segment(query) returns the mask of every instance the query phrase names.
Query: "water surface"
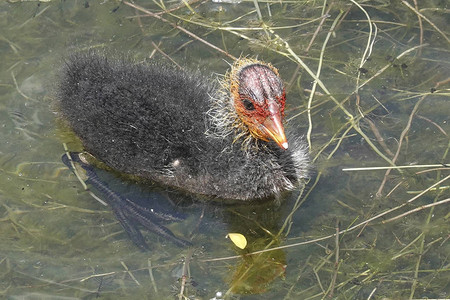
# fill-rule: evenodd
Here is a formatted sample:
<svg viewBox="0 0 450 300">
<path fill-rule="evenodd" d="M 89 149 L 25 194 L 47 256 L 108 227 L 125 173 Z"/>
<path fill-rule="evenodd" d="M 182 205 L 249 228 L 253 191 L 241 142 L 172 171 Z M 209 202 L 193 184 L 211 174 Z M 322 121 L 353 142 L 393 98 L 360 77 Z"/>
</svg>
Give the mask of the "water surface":
<svg viewBox="0 0 450 300">
<path fill-rule="evenodd" d="M 135 1 L 156 15 L 151 16 L 118 1 L 7 1 L 0 5 L 0 294 L 11 299 L 122 299 L 184 299 L 211 299 L 220 291 L 229 298 L 252 299 L 312 299 L 449 298 L 449 204 L 449 154 L 449 57 L 448 8 L 444 1 L 412 1 L 392 4 L 388 1 L 360 1 L 360 7 L 347 1 L 260 1 L 256 10 L 253 0 L 234 4 L 191 1 L 189 6 L 177 1 L 165 1 L 166 13 L 155 2 Z M 171 60 L 189 69 L 199 69 L 206 74 L 224 74 L 234 57 L 249 56 L 269 61 L 278 68 L 288 87 L 287 125 L 311 140 L 311 158 L 314 164 L 313 176 L 305 188 L 283 196 L 281 203 L 246 206 L 192 205 L 180 208 L 188 215 L 182 223 L 168 225 L 177 235 L 192 238 L 194 247 L 182 249 L 150 233 L 144 233 L 152 251 L 141 252 L 128 238 L 110 210 L 93 199 L 61 161 L 64 141 L 72 151 L 81 150 L 79 143 L 58 120 L 54 105 L 54 89 L 64 57 L 75 51 L 92 48 L 123 54 L 134 60 Z M 165 201 L 160 190 L 101 173 L 111 186 L 130 197 Z M 250 242 L 247 250 L 238 250 L 225 236 L 230 232 L 242 232 Z M 347 167 L 388 167 L 394 165 L 424 167 L 395 170 L 368 170 L 342 171 Z M 250 256 L 242 254 L 280 246 L 290 247 Z M 320 83 L 313 84 L 320 68 Z"/>
</svg>

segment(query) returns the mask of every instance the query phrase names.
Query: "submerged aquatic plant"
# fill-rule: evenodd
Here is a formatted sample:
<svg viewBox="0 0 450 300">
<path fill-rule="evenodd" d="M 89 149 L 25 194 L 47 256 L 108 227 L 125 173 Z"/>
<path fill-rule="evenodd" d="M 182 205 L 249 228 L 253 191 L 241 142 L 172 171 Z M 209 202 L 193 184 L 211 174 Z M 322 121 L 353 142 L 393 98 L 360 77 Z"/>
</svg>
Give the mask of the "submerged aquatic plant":
<svg viewBox="0 0 450 300">
<path fill-rule="evenodd" d="M 211 299 L 219 289 L 230 299 L 234 293 L 264 293 L 257 297 L 272 299 L 313 299 L 334 298 L 373 299 L 377 297 L 402 298 L 448 298 L 449 209 L 449 92 L 447 11 L 442 1 L 427 0 L 377 1 L 320 1 L 302 0 L 222 2 L 194 1 L 177 2 L 159 1 L 90 2 L 2 3 L 0 26 L 8 29 L 0 34 L 3 50 L 1 84 L 7 91 L 0 104 L 0 112 L 6 121 L 0 136 L 11 143 L 1 143 L 0 170 L 5 179 L 0 188 L 0 223 L 3 238 L 0 261 L 0 292 L 6 295 L 34 292 L 64 296 L 109 295 L 135 297 L 152 295 L 156 300 L 174 294 L 178 299 L 200 297 Z M 212 224 L 217 218 L 200 213 L 175 230 L 192 232 L 197 247 L 184 250 L 169 248 L 156 239 L 151 253 L 143 254 L 130 247 L 111 214 L 88 201 L 89 195 L 80 201 L 76 181 L 58 160 L 61 150 L 56 138 L 50 137 L 51 128 L 40 125 L 40 116 L 48 107 L 40 94 L 28 88 L 39 60 L 50 61 L 48 43 L 53 45 L 52 51 L 62 53 L 68 37 L 91 48 L 117 47 L 137 54 L 137 59 L 158 56 L 181 65 L 183 60 L 215 70 L 225 69 L 217 63 L 225 59 L 229 63 L 241 55 L 259 56 L 275 64 L 288 86 L 287 127 L 304 132 L 316 168 L 315 176 L 306 189 L 285 200 L 280 207 L 240 208 L 214 208 L 208 213 L 226 218 L 230 223 L 217 223 L 210 229 L 202 228 L 202 224 Z M 227 232 L 243 232 L 249 243 L 244 250 L 235 249 L 224 237 Z M 42 32 L 55 26 L 61 30 L 57 37 L 44 36 Z"/>
</svg>

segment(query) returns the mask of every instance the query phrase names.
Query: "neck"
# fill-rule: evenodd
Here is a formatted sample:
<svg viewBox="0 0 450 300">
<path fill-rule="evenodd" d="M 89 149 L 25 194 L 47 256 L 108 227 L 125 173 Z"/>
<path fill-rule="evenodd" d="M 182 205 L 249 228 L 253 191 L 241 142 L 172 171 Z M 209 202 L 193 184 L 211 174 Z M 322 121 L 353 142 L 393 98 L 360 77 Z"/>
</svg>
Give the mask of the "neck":
<svg viewBox="0 0 450 300">
<path fill-rule="evenodd" d="M 209 125 L 206 134 L 213 137 L 222 138 L 232 137 L 232 143 L 241 143 L 243 149 L 247 149 L 255 147 L 258 147 L 259 141 L 251 133 L 247 126 L 243 123 L 238 115 L 234 106 L 234 100 L 230 92 L 230 85 L 232 72 L 228 72 L 222 79 L 217 79 L 219 87 L 217 92 L 215 94 L 210 96 L 210 108 L 207 112 L 207 116 Z"/>
</svg>

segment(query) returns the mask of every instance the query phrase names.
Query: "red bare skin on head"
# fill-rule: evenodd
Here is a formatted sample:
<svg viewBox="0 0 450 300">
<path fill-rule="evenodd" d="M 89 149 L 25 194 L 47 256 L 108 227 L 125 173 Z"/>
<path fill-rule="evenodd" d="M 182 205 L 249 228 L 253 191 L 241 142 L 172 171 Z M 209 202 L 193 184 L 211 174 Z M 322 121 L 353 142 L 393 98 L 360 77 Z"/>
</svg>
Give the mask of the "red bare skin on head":
<svg viewBox="0 0 450 300">
<path fill-rule="evenodd" d="M 237 73 L 231 85 L 231 91 L 234 97 L 234 105 L 237 112 L 243 123 L 248 126 L 250 133 L 256 138 L 266 141 L 270 139 L 274 140 L 281 148 L 286 149 L 288 145 L 286 139 L 282 122 L 284 117 L 285 99 L 286 95 L 284 85 L 278 74 L 277 70 L 270 66 L 259 63 L 250 63 L 240 68 Z"/>
</svg>

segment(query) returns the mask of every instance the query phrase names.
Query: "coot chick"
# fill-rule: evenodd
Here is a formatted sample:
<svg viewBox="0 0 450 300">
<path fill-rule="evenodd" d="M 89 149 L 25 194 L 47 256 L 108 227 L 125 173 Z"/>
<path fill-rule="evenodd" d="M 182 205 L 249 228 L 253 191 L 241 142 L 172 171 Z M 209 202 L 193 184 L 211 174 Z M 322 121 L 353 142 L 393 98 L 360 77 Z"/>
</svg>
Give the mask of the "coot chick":
<svg viewBox="0 0 450 300">
<path fill-rule="evenodd" d="M 237 59 L 223 79 L 218 80 L 158 63 L 137 64 L 121 59 L 113 60 L 94 52 L 72 55 L 65 63 L 58 90 L 59 109 L 73 130 L 80 138 L 87 152 L 114 169 L 124 173 L 141 177 L 191 193 L 204 195 L 209 199 L 229 199 L 246 201 L 271 198 L 302 183 L 308 174 L 307 150 L 300 137 L 294 133 L 285 135 L 283 124 L 285 101 L 285 89 L 277 70 L 272 65 L 246 58 Z"/>
</svg>

